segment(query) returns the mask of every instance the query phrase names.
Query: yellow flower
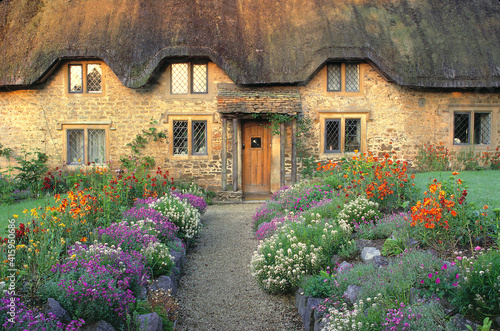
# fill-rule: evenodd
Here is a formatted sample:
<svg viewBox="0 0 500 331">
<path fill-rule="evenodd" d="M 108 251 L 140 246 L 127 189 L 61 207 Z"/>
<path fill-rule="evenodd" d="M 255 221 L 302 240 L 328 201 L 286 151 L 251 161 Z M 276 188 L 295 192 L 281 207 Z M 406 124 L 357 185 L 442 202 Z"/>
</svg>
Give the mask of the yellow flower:
<svg viewBox="0 0 500 331">
<path fill-rule="evenodd" d="M 22 213 L 24 214 L 28 213 L 28 210 L 26 209 L 24 209 Z"/>
<path fill-rule="evenodd" d="M 77 256 L 74 254 L 69 258 L 73 259 Z"/>
<path fill-rule="evenodd" d="M 65 224 L 64 223 L 60 223 L 59 226 L 65 227 Z"/>
<path fill-rule="evenodd" d="M 16 248 L 17 250 L 25 247 L 25 245 L 23 244 L 19 244 L 21 245 L 17 245 Z"/>
<path fill-rule="evenodd" d="M 18 219 L 18 215 L 14 214 L 13 217 L 16 219 Z"/>
<path fill-rule="evenodd" d="M 26 264 L 23 265 L 25 269 L 28 269 L 28 265 Z"/>
</svg>

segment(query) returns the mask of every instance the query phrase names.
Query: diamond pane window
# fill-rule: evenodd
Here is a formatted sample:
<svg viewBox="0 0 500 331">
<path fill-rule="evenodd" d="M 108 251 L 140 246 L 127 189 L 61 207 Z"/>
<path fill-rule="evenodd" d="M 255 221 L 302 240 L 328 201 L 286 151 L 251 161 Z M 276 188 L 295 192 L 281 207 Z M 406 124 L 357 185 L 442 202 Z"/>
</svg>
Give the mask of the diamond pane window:
<svg viewBox="0 0 500 331">
<path fill-rule="evenodd" d="M 357 64 L 346 64 L 345 67 L 345 90 L 348 92 L 359 92 L 359 65 Z"/>
<path fill-rule="evenodd" d="M 491 113 L 474 113 L 474 144 L 482 144 L 486 145 L 490 144 L 491 132 Z"/>
<path fill-rule="evenodd" d="M 327 69 L 327 81 L 328 81 L 327 85 L 327 90 L 330 91 L 341 91 L 341 65 L 339 64 L 328 64 Z"/>
<path fill-rule="evenodd" d="M 454 113 L 454 144 L 469 144 L 470 120 L 470 113 Z"/>
<path fill-rule="evenodd" d="M 192 121 L 192 136 L 193 150 L 193 154 L 207 154 L 207 121 Z"/>
<path fill-rule="evenodd" d="M 100 65 L 98 64 L 89 64 L 87 67 L 87 91 L 90 93 L 98 93 L 102 92 L 102 70 Z"/>
<path fill-rule="evenodd" d="M 84 130 L 67 130 L 68 152 L 68 164 L 80 164 L 84 163 Z"/>
<path fill-rule="evenodd" d="M 189 89 L 189 63 L 176 63 L 171 65 L 171 94 L 187 94 Z"/>
<path fill-rule="evenodd" d="M 341 129 L 340 120 L 335 119 L 333 120 L 326 120 L 325 125 L 325 153 L 338 152 L 340 151 L 340 141 L 341 137 L 340 135 Z"/>
<path fill-rule="evenodd" d="M 206 93 L 208 92 L 207 83 L 208 79 L 207 78 L 207 72 L 208 72 L 207 68 L 207 64 L 193 64 L 192 67 L 192 93 Z"/>
<path fill-rule="evenodd" d="M 345 119 L 345 145 L 344 152 L 350 152 L 359 151 L 361 148 L 361 119 Z"/>
<path fill-rule="evenodd" d="M 188 155 L 188 121 L 173 121 L 173 155 Z"/>
<path fill-rule="evenodd" d="M 106 145 L 105 141 L 106 137 L 104 129 L 88 129 L 88 144 L 89 148 L 88 155 L 88 162 L 93 162 L 97 164 L 103 164 L 105 161 L 106 150 L 105 149 Z"/>
<path fill-rule="evenodd" d="M 82 93 L 83 91 L 83 72 L 82 65 L 70 65 L 69 68 L 69 92 L 72 93 Z"/>
</svg>

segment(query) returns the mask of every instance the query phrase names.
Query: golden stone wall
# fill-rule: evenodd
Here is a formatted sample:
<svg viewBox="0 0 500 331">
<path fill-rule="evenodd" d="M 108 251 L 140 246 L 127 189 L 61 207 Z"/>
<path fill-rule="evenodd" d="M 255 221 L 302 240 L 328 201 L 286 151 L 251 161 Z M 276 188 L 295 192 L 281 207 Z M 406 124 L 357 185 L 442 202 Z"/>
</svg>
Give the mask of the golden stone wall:
<svg viewBox="0 0 500 331">
<path fill-rule="evenodd" d="M 175 177 L 195 178 L 198 183 L 217 191 L 221 181 L 222 122 L 217 109 L 217 83 L 227 87 L 233 81 L 220 69 L 210 62 L 209 67 L 209 95 L 169 96 L 169 69 L 163 69 L 143 88 L 131 89 L 124 86 L 104 63 L 104 92 L 98 95 L 77 95 L 67 93 L 67 65 L 63 64 L 56 68 L 45 83 L 25 89 L 12 90 L 0 89 L 0 144 L 12 148 L 17 156 L 22 148 L 31 151 L 38 149 L 50 155 L 50 167 L 62 166 L 66 160 L 64 149 L 64 123 L 109 123 L 109 159 L 111 167 L 119 167 L 119 156 L 132 154 L 127 144 L 133 140 L 138 133 L 149 128 L 151 119 L 157 121 L 156 129 L 168 132 L 171 122 L 168 117 L 186 115 L 211 115 L 211 153 L 206 156 L 172 156 L 169 150 L 170 141 L 150 142 L 143 154 L 154 157 L 158 166 L 169 171 Z M 386 80 L 370 65 L 362 64 L 362 91 L 353 95 L 326 92 L 326 68 L 321 69 L 306 85 L 298 87 L 303 113 L 314 120 L 312 131 L 300 139 L 309 154 L 324 160 L 343 156 L 336 154 L 323 154 L 320 150 L 320 140 L 324 138 L 320 128 L 320 114 L 360 114 L 366 118 L 366 149 L 379 154 L 394 149 L 400 158 L 413 160 L 419 146 L 425 143 L 441 143 L 452 149 L 460 148 L 453 145 L 453 112 L 459 110 L 481 110 L 492 111 L 492 150 L 500 145 L 500 94 L 484 92 L 431 92 L 404 88 Z M 231 182 L 232 125 L 228 120 L 228 181 L 229 187 Z M 290 128 L 286 148 L 286 172 L 289 179 L 291 166 Z M 0 158 L 0 166 L 4 169 L 8 164 L 5 158 Z M 266 87 L 252 89 L 266 92 Z M 280 162 L 273 162 L 276 167 Z"/>
</svg>

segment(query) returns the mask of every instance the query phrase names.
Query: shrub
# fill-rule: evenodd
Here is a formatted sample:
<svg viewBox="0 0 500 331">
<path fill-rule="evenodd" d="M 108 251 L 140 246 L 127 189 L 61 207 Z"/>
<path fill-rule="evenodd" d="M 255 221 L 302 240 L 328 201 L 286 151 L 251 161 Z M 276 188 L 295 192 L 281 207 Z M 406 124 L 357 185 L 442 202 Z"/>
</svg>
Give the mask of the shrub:
<svg viewBox="0 0 500 331">
<path fill-rule="evenodd" d="M 142 229 L 145 229 L 148 233 L 156 236 L 160 242 L 166 243 L 169 241 L 174 239 L 177 234 L 179 227 L 169 221 L 168 217 L 163 216 L 161 213 L 151 208 L 144 207 L 138 208 L 134 207 L 123 213 L 124 218 L 130 226 L 137 226 Z"/>
<path fill-rule="evenodd" d="M 477 247 L 478 254 L 476 258 L 469 258 L 458 256 L 457 258 L 460 269 L 460 280 L 458 284 L 457 290 L 453 292 L 453 297 L 452 301 L 459 309 L 462 314 L 467 314 L 475 316 L 482 320 L 484 317 L 493 316 L 498 316 L 500 313 L 500 302 L 498 299 L 500 296 L 500 252 L 496 249 L 492 249 L 485 251 L 479 247 Z"/>
<path fill-rule="evenodd" d="M 77 320 L 73 320 L 67 325 L 64 324 L 57 319 L 56 316 L 51 313 L 46 315 L 36 308 L 31 309 L 24 304 L 18 297 L 13 297 L 6 295 L 0 299 L 0 326 L 2 326 L 4 330 L 18 330 L 33 331 L 44 330 L 48 331 L 57 330 L 76 331 L 86 323 L 82 319 Z M 15 315 L 8 314 L 13 303 L 15 310 Z"/>
<path fill-rule="evenodd" d="M 170 254 L 170 250 L 165 244 L 157 242 L 150 242 L 147 247 L 141 250 L 141 252 L 145 258 L 147 267 L 151 270 L 151 274 L 154 279 L 162 275 L 170 275 L 171 272 L 174 266 L 174 258 Z"/>
<path fill-rule="evenodd" d="M 112 272 L 113 277 L 118 281 L 118 285 L 128 283 L 128 287 L 137 297 L 140 293 L 140 287 L 146 285 L 149 278 L 145 268 L 146 259 L 139 253 L 135 251 L 128 252 L 122 251 L 121 247 L 116 248 L 113 246 L 110 247 L 106 244 L 96 243 L 87 247 L 77 243 L 75 246 L 68 250 L 68 254 L 72 260 L 60 266 L 56 264 L 56 268 L 63 273 L 69 273 L 75 269 L 85 265 L 85 261 L 93 261 L 102 266 L 107 266 Z"/>
<path fill-rule="evenodd" d="M 286 222 L 270 237 L 261 242 L 251 260 L 251 271 L 259 286 L 270 292 L 286 292 L 299 285 L 303 275 L 312 274 L 328 263 L 333 254 L 337 252 L 342 244 L 347 242 L 348 232 L 339 226 L 318 220 L 314 220 L 308 224 L 301 222 Z"/>
<path fill-rule="evenodd" d="M 42 299 L 46 300 L 50 297 L 58 301 L 64 309 L 72 313 L 72 315 L 89 322 L 104 320 L 116 327 L 120 327 L 124 322 L 129 310 L 130 304 L 135 303 L 135 297 L 130 289 L 128 279 L 118 280 L 115 277 L 117 270 L 110 266 L 101 265 L 96 261 L 74 260 L 65 264 L 54 266 L 52 271 L 56 274 L 45 283 L 41 290 L 41 295 Z"/>
<path fill-rule="evenodd" d="M 352 228 L 356 223 L 363 222 L 368 222 L 373 221 L 380 215 L 378 211 L 378 203 L 370 201 L 363 197 L 359 197 L 354 200 L 346 204 L 342 210 L 338 215 L 338 222 L 347 224 Z"/>
<path fill-rule="evenodd" d="M 172 195 L 176 196 L 182 200 L 186 200 L 188 202 L 200 212 L 200 215 L 204 213 L 207 207 L 207 203 L 206 203 L 204 198 L 190 193 L 183 193 L 174 191 L 173 190 Z"/>
<path fill-rule="evenodd" d="M 418 149 L 417 155 L 415 158 L 415 163 L 419 171 L 425 172 L 434 171 L 444 171 L 449 170 L 452 158 L 448 149 L 444 147 L 442 143 L 438 145 L 429 144 L 425 144 Z"/>
<path fill-rule="evenodd" d="M 139 251 L 144 247 L 146 247 L 151 242 L 157 242 L 158 240 L 155 235 L 149 234 L 149 229 L 145 228 L 139 224 L 134 224 L 130 226 L 125 222 L 111 224 L 108 228 L 98 228 L 98 237 L 101 241 L 120 248 L 125 251 Z"/>
<path fill-rule="evenodd" d="M 201 229 L 200 212 L 188 202 L 182 200 L 175 196 L 167 194 L 155 202 L 151 203 L 149 207 L 154 209 L 159 212 L 164 216 L 169 218 L 170 221 L 179 227 L 178 237 L 182 239 L 187 239 L 189 240 L 194 239 Z"/>
</svg>

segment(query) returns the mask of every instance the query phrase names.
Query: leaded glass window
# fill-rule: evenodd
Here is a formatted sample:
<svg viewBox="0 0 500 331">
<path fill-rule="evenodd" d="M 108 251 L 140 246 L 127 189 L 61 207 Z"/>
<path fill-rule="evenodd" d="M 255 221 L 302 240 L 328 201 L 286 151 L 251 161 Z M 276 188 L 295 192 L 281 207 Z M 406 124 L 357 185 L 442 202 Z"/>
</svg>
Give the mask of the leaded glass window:
<svg viewBox="0 0 500 331">
<path fill-rule="evenodd" d="M 207 64 L 193 64 L 192 67 L 192 93 L 207 93 L 208 91 L 207 78 L 208 68 Z"/>
<path fill-rule="evenodd" d="M 188 63 L 175 63 L 171 65 L 171 94 L 187 94 L 189 87 L 189 67 Z"/>
<path fill-rule="evenodd" d="M 479 113 L 475 112 L 474 115 L 474 144 L 480 144 L 489 145 L 491 136 L 491 113 Z"/>
<path fill-rule="evenodd" d="M 83 91 L 83 70 L 82 65 L 70 65 L 69 68 L 69 92 L 72 93 L 82 93 Z"/>
<path fill-rule="evenodd" d="M 175 63 L 171 65 L 171 94 L 204 94 L 208 93 L 208 63 Z"/>
<path fill-rule="evenodd" d="M 188 121 L 173 121 L 173 155 L 188 155 Z"/>
<path fill-rule="evenodd" d="M 345 90 L 348 92 L 359 92 L 359 75 L 360 77 L 359 70 L 359 64 L 346 64 L 345 67 Z"/>
<path fill-rule="evenodd" d="M 98 64 L 89 64 L 87 67 L 87 91 L 90 93 L 98 93 L 102 92 L 102 70 L 100 65 Z"/>
<path fill-rule="evenodd" d="M 345 119 L 345 145 L 344 152 L 350 152 L 359 151 L 361 148 L 361 119 Z"/>
<path fill-rule="evenodd" d="M 84 155 L 84 129 L 80 130 L 67 130 L 67 134 L 68 148 L 67 147 L 68 155 L 68 164 L 82 164 L 85 162 Z"/>
<path fill-rule="evenodd" d="M 193 150 L 193 154 L 207 154 L 207 121 L 192 121 L 192 138 Z"/>
<path fill-rule="evenodd" d="M 340 144 L 341 138 L 340 134 L 341 132 L 341 123 L 339 119 L 332 119 L 330 120 L 326 120 L 325 125 L 325 153 L 340 152 Z"/>
<path fill-rule="evenodd" d="M 470 138 L 470 113 L 454 113 L 454 144 L 469 144 Z"/>
<path fill-rule="evenodd" d="M 105 130 L 103 129 L 88 129 L 88 144 L 89 148 L 88 155 L 88 162 L 92 162 L 97 164 L 101 164 L 105 162 L 106 149 L 105 137 L 106 139 Z"/>
<path fill-rule="evenodd" d="M 341 65 L 339 64 L 328 64 L 327 69 L 327 82 L 328 80 L 327 87 L 328 91 L 341 91 Z"/>
</svg>

